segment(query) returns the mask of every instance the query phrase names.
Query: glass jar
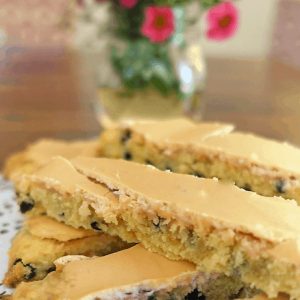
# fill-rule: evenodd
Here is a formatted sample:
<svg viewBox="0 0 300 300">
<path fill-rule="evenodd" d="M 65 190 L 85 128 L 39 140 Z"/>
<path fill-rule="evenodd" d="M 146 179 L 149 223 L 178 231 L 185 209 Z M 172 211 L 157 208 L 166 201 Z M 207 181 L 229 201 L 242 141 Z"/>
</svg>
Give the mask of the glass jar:
<svg viewBox="0 0 300 300">
<path fill-rule="evenodd" d="M 201 118 L 201 95 L 205 86 L 206 66 L 200 42 L 201 26 L 200 27 L 201 12 L 200 1 L 192 1 L 185 5 L 179 5 L 167 7 L 167 17 L 171 17 L 172 32 L 168 38 L 160 42 L 154 41 L 143 33 L 143 27 L 146 21 L 147 8 L 154 6 L 153 1 L 124 1 L 130 3 L 137 3 L 131 8 L 120 5 L 123 1 L 106 1 L 86 0 L 77 6 L 73 42 L 88 58 L 94 70 L 98 87 L 98 98 L 96 102 L 97 114 L 102 125 L 107 126 L 116 121 L 133 118 L 137 119 L 141 118 L 160 119 L 187 115 L 197 119 Z M 158 10 L 158 18 L 155 22 L 166 22 L 163 15 L 159 16 L 161 6 L 155 6 Z"/>
</svg>

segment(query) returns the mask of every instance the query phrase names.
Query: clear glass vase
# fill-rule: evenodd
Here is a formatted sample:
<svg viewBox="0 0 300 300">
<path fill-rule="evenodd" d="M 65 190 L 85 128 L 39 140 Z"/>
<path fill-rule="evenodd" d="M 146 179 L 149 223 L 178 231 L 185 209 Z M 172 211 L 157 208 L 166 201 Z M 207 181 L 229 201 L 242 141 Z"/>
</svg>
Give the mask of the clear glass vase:
<svg viewBox="0 0 300 300">
<path fill-rule="evenodd" d="M 171 37 L 163 43 L 153 43 L 140 35 L 130 18 L 130 12 L 126 12 L 122 22 L 122 31 L 127 30 L 125 35 L 120 34 L 115 18 L 122 7 L 117 7 L 119 1 L 104 1 L 88 0 L 77 9 L 73 42 L 89 60 L 94 70 L 98 87 L 98 98 L 95 105 L 98 117 L 102 125 L 108 126 L 116 121 L 127 119 L 161 119 L 173 117 L 187 116 L 197 119 L 201 119 L 201 95 L 205 87 L 206 71 L 206 65 L 200 42 L 201 26 L 200 28 L 201 10 L 199 1 L 191 2 L 187 5 L 171 6 L 174 24 L 174 30 Z"/>
</svg>

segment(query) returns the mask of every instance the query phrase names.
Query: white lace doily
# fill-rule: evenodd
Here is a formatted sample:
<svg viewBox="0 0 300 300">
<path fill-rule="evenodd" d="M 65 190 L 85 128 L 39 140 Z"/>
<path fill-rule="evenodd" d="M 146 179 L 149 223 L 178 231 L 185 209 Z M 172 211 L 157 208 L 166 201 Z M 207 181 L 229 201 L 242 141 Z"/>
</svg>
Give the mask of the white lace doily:
<svg viewBox="0 0 300 300">
<path fill-rule="evenodd" d="M 12 239 L 17 231 L 21 227 L 22 221 L 22 216 L 19 211 L 18 207 L 15 200 L 15 193 L 12 184 L 9 182 L 4 180 L 0 174 L 0 284 L 7 269 L 7 252 L 10 246 L 11 239 Z M 0 296 L 10 291 L 1 284 L 0 287 Z"/>
</svg>

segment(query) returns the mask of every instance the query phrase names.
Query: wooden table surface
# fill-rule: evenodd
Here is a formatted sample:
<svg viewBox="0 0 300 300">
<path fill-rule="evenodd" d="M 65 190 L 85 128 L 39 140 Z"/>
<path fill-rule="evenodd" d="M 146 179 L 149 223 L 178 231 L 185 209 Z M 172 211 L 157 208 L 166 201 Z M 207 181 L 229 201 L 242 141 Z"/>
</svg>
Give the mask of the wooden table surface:
<svg viewBox="0 0 300 300">
<path fill-rule="evenodd" d="M 95 95 L 95 88 L 88 79 L 88 75 L 82 68 L 78 56 L 63 49 L 53 49 L 25 50 L 16 47 L 0 54 L 0 167 L 8 155 L 14 151 L 20 150 L 28 143 L 42 137 L 49 137 L 69 139 L 85 138 L 97 135 L 100 129 L 92 105 Z M 235 123 L 238 129 L 256 132 L 265 136 L 273 137 L 300 145 L 300 71 L 273 60 L 257 61 L 218 59 L 208 59 L 208 75 L 207 86 L 203 99 L 205 120 L 216 120 Z"/>
</svg>

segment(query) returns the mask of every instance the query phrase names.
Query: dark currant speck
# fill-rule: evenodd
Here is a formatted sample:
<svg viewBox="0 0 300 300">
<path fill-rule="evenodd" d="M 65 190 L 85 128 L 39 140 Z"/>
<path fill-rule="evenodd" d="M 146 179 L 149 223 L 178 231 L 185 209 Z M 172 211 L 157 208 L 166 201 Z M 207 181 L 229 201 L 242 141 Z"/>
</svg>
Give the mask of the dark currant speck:
<svg viewBox="0 0 300 300">
<path fill-rule="evenodd" d="M 252 191 L 251 186 L 252 185 L 247 184 L 246 183 L 243 187 L 244 190 L 248 191 Z"/>
<path fill-rule="evenodd" d="M 185 295 L 185 300 L 205 300 L 205 296 L 201 295 L 197 289 L 195 289 L 191 292 L 186 296 Z"/>
<path fill-rule="evenodd" d="M 34 206 L 35 205 L 31 202 L 22 201 L 20 204 L 20 210 L 22 214 L 23 212 L 23 214 L 31 210 Z"/>
<path fill-rule="evenodd" d="M 167 166 L 166 165 L 165 170 L 173 172 L 173 169 L 169 166 Z"/>
<path fill-rule="evenodd" d="M 196 172 L 198 171 L 195 172 L 191 175 L 193 175 L 200 178 L 206 177 L 200 172 Z"/>
<path fill-rule="evenodd" d="M 21 258 L 17 258 L 14 262 L 13 265 L 15 265 L 20 262 L 22 263 L 22 259 Z"/>
<path fill-rule="evenodd" d="M 276 191 L 279 193 L 284 193 L 285 191 L 285 181 L 281 179 L 280 179 L 276 181 L 275 184 Z"/>
<path fill-rule="evenodd" d="M 129 151 L 125 151 L 127 152 L 124 152 L 123 158 L 126 160 L 132 160 L 132 155 Z"/>
<path fill-rule="evenodd" d="M 55 265 L 51 266 L 49 269 L 48 267 L 47 273 L 48 273 L 52 272 L 56 270 L 56 266 Z"/>
<path fill-rule="evenodd" d="M 101 231 L 101 230 L 98 225 L 99 225 L 98 222 L 94 221 L 96 222 L 93 222 L 90 224 L 93 229 L 96 230 Z"/>
<path fill-rule="evenodd" d="M 121 137 L 121 143 L 123 144 L 127 142 L 131 137 L 131 131 L 129 130 L 125 130 Z"/>
<path fill-rule="evenodd" d="M 152 161 L 147 159 L 145 160 L 145 164 L 150 165 L 154 166 L 152 165 L 154 165 Z"/>
<path fill-rule="evenodd" d="M 34 278 L 36 275 L 36 268 L 35 268 L 30 264 L 26 264 L 25 267 L 28 267 L 30 269 L 30 273 L 25 275 L 24 277 L 26 280 L 30 280 Z"/>
<path fill-rule="evenodd" d="M 165 219 L 161 217 L 158 216 L 158 220 L 152 221 L 153 225 L 157 228 L 159 228 L 161 224 Z"/>
<path fill-rule="evenodd" d="M 4 234 L 8 233 L 8 230 L 4 229 L 0 231 L 0 234 Z"/>
<path fill-rule="evenodd" d="M 245 298 L 243 296 L 245 292 L 245 289 L 243 288 L 241 288 L 238 292 L 233 295 L 232 295 L 231 299 L 236 299 Z"/>
<path fill-rule="evenodd" d="M 18 263 L 22 263 L 24 267 L 28 268 L 30 272 L 24 276 L 24 279 L 29 280 L 33 279 L 36 275 L 36 268 L 33 267 L 30 263 L 26 264 L 24 264 L 21 258 L 19 258 L 14 261 L 13 265 L 16 265 Z"/>
</svg>

